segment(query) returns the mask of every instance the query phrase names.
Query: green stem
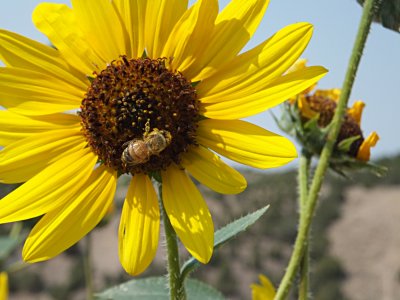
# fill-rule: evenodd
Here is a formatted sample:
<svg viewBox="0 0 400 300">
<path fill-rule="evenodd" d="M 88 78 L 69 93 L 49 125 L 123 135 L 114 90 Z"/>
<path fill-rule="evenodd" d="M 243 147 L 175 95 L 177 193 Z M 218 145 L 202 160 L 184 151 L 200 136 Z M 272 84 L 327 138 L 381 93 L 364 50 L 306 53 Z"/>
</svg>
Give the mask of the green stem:
<svg viewBox="0 0 400 300">
<path fill-rule="evenodd" d="M 309 254 L 309 249 L 308 242 L 305 247 L 303 256 L 301 262 L 300 269 L 300 273 L 299 294 L 299 300 L 306 300 L 308 299 L 309 291 L 309 259 L 310 261 Z"/>
<path fill-rule="evenodd" d="M 94 293 L 93 284 L 92 272 L 91 251 L 91 235 L 89 234 L 85 237 L 84 241 L 85 241 L 83 257 L 83 264 L 84 272 L 86 287 L 86 299 L 88 300 L 92 300 L 93 298 L 93 291 Z"/>
<path fill-rule="evenodd" d="M 310 155 L 306 154 L 303 149 L 302 154 L 300 158 L 298 175 L 299 193 L 300 199 L 299 203 L 300 213 L 300 219 L 304 218 L 305 213 L 308 194 L 309 184 L 309 174 L 311 159 Z M 299 289 L 299 300 L 308 300 L 309 282 L 309 251 L 308 240 L 305 248 L 301 263 L 301 267 Z"/>
<path fill-rule="evenodd" d="M 310 155 L 302 152 L 299 161 L 298 181 L 299 187 L 299 195 L 300 199 L 299 202 L 300 211 L 300 215 L 303 215 L 302 211 L 306 209 L 306 203 L 308 195 L 309 183 L 309 171 L 310 167 L 311 159 Z"/>
<path fill-rule="evenodd" d="M 303 218 L 300 219 L 299 229 L 290 261 L 284 276 L 282 280 L 276 295 L 275 300 L 281 300 L 286 299 L 299 266 L 304 252 L 307 245 L 307 240 L 311 223 L 314 213 L 319 193 L 329 162 L 342 122 L 343 117 L 353 85 L 356 74 L 369 31 L 375 10 L 379 7 L 380 1 L 372 0 L 366 0 L 364 4 L 363 12 L 355 42 L 342 89 L 341 94 L 332 122 L 332 127 L 327 137 L 327 141 L 321 153 L 321 156 L 312 181 Z"/>
<path fill-rule="evenodd" d="M 15 222 L 12 226 L 11 231 L 10 229 L 9 237 L 16 239 L 18 238 L 20 234 L 23 227 L 23 226 L 22 222 Z"/>
<path fill-rule="evenodd" d="M 168 264 L 167 262 L 168 271 L 170 298 L 172 300 L 186 300 L 186 295 L 180 271 L 179 253 L 176 233 L 173 228 L 163 205 L 162 196 L 162 183 L 159 183 L 159 197 L 160 207 L 162 214 L 166 239 L 167 247 L 167 256 Z"/>
<path fill-rule="evenodd" d="M 30 266 L 30 264 L 28 264 L 22 261 L 18 261 L 8 266 L 5 270 L 6 272 L 10 274 L 10 273 L 14 273 L 24 269 Z"/>
</svg>

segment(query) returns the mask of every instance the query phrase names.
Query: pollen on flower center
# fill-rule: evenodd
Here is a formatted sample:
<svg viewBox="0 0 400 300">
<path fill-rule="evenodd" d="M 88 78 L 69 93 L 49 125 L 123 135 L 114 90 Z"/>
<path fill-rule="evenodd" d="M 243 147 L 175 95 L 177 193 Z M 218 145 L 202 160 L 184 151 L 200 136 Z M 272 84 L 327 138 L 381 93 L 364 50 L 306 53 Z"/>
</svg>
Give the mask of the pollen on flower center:
<svg viewBox="0 0 400 300">
<path fill-rule="evenodd" d="M 142 58 L 129 60 L 124 55 L 120 60 L 114 61 L 105 69 L 95 76 L 81 104 L 81 109 L 80 113 L 84 134 L 90 146 L 104 164 L 117 170 L 122 173 L 147 173 L 161 170 L 167 167 L 173 162 L 179 164 L 181 153 L 186 152 L 189 146 L 196 145 L 196 133 L 199 116 L 199 105 L 195 89 L 190 82 L 180 73 L 167 70 L 165 58 L 156 59 Z"/>
</svg>

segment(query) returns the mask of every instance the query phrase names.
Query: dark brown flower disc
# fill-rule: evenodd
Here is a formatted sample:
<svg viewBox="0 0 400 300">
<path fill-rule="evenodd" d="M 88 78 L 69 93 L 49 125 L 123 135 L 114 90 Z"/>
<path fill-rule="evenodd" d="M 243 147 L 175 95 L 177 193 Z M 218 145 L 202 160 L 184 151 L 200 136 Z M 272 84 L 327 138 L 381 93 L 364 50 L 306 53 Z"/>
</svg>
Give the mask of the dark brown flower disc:
<svg viewBox="0 0 400 300">
<path fill-rule="evenodd" d="M 98 156 L 101 162 L 123 173 L 147 173 L 162 170 L 173 162 L 179 164 L 181 154 L 187 151 L 189 147 L 196 144 L 196 138 L 197 123 L 199 119 L 199 104 L 195 88 L 181 73 L 168 70 L 166 66 L 166 59 L 156 59 L 142 58 L 130 60 L 124 56 L 119 60 L 115 61 L 98 74 L 94 74 L 91 84 L 81 104 L 80 114 L 85 136 L 89 145 Z M 121 155 L 129 142 L 145 139 L 148 134 L 155 130 L 170 133 L 171 141 L 162 152 L 151 156 L 147 162 L 128 167 L 121 162 Z"/>
</svg>

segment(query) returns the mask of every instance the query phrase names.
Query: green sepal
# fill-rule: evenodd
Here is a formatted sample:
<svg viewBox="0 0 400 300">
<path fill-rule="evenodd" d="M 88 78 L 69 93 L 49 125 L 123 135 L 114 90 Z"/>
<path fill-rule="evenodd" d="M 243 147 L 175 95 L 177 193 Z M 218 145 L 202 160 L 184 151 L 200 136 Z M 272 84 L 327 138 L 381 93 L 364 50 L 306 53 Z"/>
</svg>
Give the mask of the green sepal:
<svg viewBox="0 0 400 300">
<path fill-rule="evenodd" d="M 267 206 L 256 211 L 238 219 L 228 224 L 214 233 L 214 250 L 215 250 L 222 245 L 232 239 L 240 233 L 246 230 L 250 226 L 252 225 L 268 210 L 269 206 Z M 181 272 L 182 280 L 189 274 L 197 268 L 201 263 L 192 257 L 185 262 L 181 268 Z"/>
<path fill-rule="evenodd" d="M 306 148 L 310 153 L 314 153 L 315 155 L 319 155 L 323 148 L 326 142 L 326 137 L 328 132 L 327 128 L 322 128 L 318 126 L 318 119 L 319 115 L 316 116 L 309 120 L 303 125 L 300 120 L 298 127 L 302 126 L 301 130 L 297 130 L 297 137 L 301 142 L 303 144 L 303 148 Z"/>
<path fill-rule="evenodd" d="M 115 300 L 169 300 L 168 281 L 166 277 L 151 277 L 142 279 L 132 280 L 106 290 L 100 293 L 95 295 L 95 299 L 102 300 L 110 299 Z M 187 296 L 187 299 L 194 300 L 221 300 L 225 299 L 221 293 L 212 287 L 200 281 L 192 279 L 185 280 L 185 288 Z"/>
<path fill-rule="evenodd" d="M 339 157 L 332 157 L 329 164 L 332 170 L 333 170 L 340 175 L 346 178 L 352 178 L 347 172 L 363 170 L 373 174 L 378 177 L 382 177 L 386 175 L 388 170 L 385 166 L 378 165 L 368 161 L 368 162 L 360 160 L 344 155 Z"/>
<path fill-rule="evenodd" d="M 356 136 L 350 137 L 341 141 L 337 146 L 338 150 L 346 153 L 350 150 L 352 143 L 360 139 L 362 137 L 359 135 Z"/>
<path fill-rule="evenodd" d="M 290 135 L 294 137 L 299 138 L 304 135 L 304 130 L 301 117 L 297 102 L 292 105 L 288 102 L 283 103 L 283 110 L 279 121 L 277 117 L 273 116 L 275 121 L 280 129 Z"/>
<path fill-rule="evenodd" d="M 297 139 L 302 146 L 303 151 L 311 158 L 314 155 L 319 156 L 326 142 L 328 134 L 334 124 L 334 121 L 322 128 L 318 124 L 318 115 L 306 121 L 302 116 L 297 104 L 284 103 L 282 116 L 279 120 L 274 115 L 274 118 L 280 128 L 287 133 Z M 329 165 L 332 170 L 344 177 L 349 178 L 348 172 L 360 170 L 360 169 L 365 170 L 380 177 L 385 175 L 387 171 L 386 167 L 379 166 L 372 163 L 359 160 L 353 157 L 349 156 L 348 152 L 351 146 L 355 141 L 360 139 L 360 135 L 341 140 L 341 142 L 335 146 Z"/>
</svg>

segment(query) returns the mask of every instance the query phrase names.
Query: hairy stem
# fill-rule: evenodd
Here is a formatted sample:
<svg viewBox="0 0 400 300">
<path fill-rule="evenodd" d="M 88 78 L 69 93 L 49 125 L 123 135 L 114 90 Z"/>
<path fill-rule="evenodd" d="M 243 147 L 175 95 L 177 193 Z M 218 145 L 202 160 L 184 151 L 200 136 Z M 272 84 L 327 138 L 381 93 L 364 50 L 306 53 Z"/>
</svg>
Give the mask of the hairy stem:
<svg viewBox="0 0 400 300">
<path fill-rule="evenodd" d="M 298 174 L 299 194 L 299 201 L 300 219 L 304 217 L 306 209 L 306 203 L 308 195 L 309 183 L 309 174 L 311 159 L 310 155 L 303 151 L 300 158 Z M 307 239 L 307 244 L 305 248 L 301 263 L 300 269 L 299 296 L 299 300 L 308 300 L 309 284 L 309 254 L 308 237 Z"/>
<path fill-rule="evenodd" d="M 307 199 L 306 207 L 304 213 L 304 218 L 300 218 L 299 228 L 292 255 L 287 268 L 276 295 L 275 300 L 281 300 L 286 299 L 306 248 L 309 231 L 313 217 L 319 193 L 329 162 L 342 122 L 359 64 L 369 31 L 374 14 L 381 1 L 377 0 L 365 0 L 363 12 L 355 42 L 346 74 L 340 98 L 332 122 L 332 127 L 327 137 L 327 141 L 321 153 L 321 156 L 312 181 Z"/>
<path fill-rule="evenodd" d="M 160 208 L 162 212 L 162 217 L 164 225 L 167 247 L 167 262 L 169 284 L 170 296 L 171 300 L 186 300 L 186 295 L 180 271 L 179 253 L 176 233 L 173 228 L 163 205 L 162 196 L 162 183 L 158 183 L 159 198 Z"/>
</svg>

